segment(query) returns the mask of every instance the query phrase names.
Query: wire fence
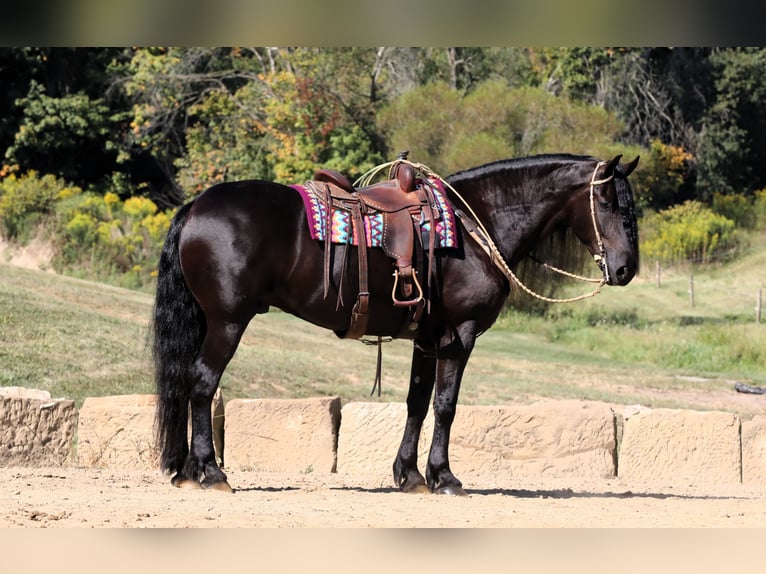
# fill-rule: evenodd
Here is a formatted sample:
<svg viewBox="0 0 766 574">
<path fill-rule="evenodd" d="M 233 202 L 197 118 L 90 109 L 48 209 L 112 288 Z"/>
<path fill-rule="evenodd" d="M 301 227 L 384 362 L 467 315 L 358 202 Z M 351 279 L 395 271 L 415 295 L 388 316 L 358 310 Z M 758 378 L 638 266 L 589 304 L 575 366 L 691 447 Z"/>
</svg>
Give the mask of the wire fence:
<svg viewBox="0 0 766 574">
<path fill-rule="evenodd" d="M 708 265 L 697 271 L 692 263 L 670 266 L 655 262 L 651 270 L 654 285 L 658 289 L 667 289 L 679 294 L 682 289 L 686 291 L 686 303 L 690 310 L 698 310 L 724 318 L 733 317 L 751 316 L 756 323 L 764 322 L 763 289 L 766 284 L 766 267 L 757 266 L 755 274 L 750 269 L 746 274 L 730 267 L 715 268 Z M 644 268 L 641 273 L 648 279 L 649 269 Z"/>
</svg>

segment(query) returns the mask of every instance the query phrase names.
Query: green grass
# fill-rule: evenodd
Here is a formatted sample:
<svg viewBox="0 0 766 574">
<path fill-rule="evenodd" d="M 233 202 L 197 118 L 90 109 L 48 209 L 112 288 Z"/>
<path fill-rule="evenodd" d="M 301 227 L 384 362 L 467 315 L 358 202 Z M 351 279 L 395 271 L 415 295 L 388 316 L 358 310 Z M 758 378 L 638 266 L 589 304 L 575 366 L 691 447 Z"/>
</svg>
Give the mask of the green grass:
<svg viewBox="0 0 766 574">
<path fill-rule="evenodd" d="M 554 307 L 544 316 L 509 312 L 479 339 L 461 388 L 460 404 L 496 404 L 527 403 L 541 398 L 602 400 L 610 403 L 689 408 L 717 408 L 704 399 L 705 394 L 733 395 L 733 380 L 766 386 L 766 323 L 755 324 L 753 310 L 757 289 L 766 282 L 766 251 L 757 249 L 732 265 L 695 272 L 695 308 L 689 305 L 687 272 L 664 272 L 658 289 L 652 269 L 624 288 L 607 288 L 595 299 Z M 79 407 L 87 396 L 154 392 L 147 336 L 153 297 L 149 294 L 77 279 L 0 264 L 0 386 L 14 385 L 49 390 L 53 396 L 73 399 Z M 253 320 L 221 382 L 225 398 L 339 396 L 344 401 L 405 401 L 412 343 L 398 340 L 383 346 L 383 393 L 381 399 L 369 397 L 375 369 L 376 347 L 339 339 L 333 334 L 275 309 Z M 749 410 L 747 406 L 730 406 L 725 400 L 720 408 Z M 588 289 L 576 284 L 572 291 Z"/>
</svg>

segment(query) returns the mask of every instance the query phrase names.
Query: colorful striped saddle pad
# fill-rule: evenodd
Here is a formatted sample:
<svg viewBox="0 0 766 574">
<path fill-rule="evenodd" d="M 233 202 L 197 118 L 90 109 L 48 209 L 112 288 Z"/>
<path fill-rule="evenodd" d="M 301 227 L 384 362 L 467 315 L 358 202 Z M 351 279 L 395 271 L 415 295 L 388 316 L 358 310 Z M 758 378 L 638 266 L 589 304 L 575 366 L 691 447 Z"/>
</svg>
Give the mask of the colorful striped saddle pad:
<svg viewBox="0 0 766 574">
<path fill-rule="evenodd" d="M 454 248 L 458 246 L 458 241 L 456 229 L 456 220 L 452 206 L 447 200 L 442 182 L 438 180 L 431 180 L 432 187 L 437 205 L 435 220 L 435 230 L 434 245 L 438 248 Z M 290 185 L 293 189 L 297 190 L 303 199 L 312 239 L 323 241 L 327 235 L 326 226 L 327 219 L 326 214 L 327 206 L 313 192 L 310 187 L 302 185 Z M 332 219 L 331 242 L 342 244 L 355 244 L 355 235 L 353 231 L 353 223 L 350 211 L 333 205 Z M 384 219 L 383 213 L 373 213 L 364 217 L 365 233 L 368 247 L 378 247 L 382 245 Z M 423 232 L 431 232 L 429 221 L 421 221 L 421 228 Z"/>
</svg>

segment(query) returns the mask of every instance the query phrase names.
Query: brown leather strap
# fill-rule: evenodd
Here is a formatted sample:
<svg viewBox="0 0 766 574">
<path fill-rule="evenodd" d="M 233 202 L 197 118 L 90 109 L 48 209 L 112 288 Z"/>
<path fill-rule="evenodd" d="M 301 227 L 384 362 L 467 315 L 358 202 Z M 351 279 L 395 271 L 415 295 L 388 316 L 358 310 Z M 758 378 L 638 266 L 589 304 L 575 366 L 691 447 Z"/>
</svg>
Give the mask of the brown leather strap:
<svg viewBox="0 0 766 574">
<path fill-rule="evenodd" d="M 365 335 L 368 317 L 369 292 L 368 277 L 367 247 L 367 243 L 362 210 L 360 204 L 352 204 L 352 216 L 354 232 L 356 239 L 358 252 L 359 282 L 359 293 L 351 315 L 351 324 L 344 337 L 357 339 Z"/>
<path fill-rule="evenodd" d="M 326 298 L 329 292 L 332 243 L 332 205 L 330 188 L 326 183 L 321 186 L 322 196 L 321 200 L 324 204 L 325 208 L 325 225 L 324 248 L 324 298 Z"/>
<path fill-rule="evenodd" d="M 376 370 L 375 379 L 371 391 L 370 396 L 372 397 L 377 386 L 377 392 L 379 398 L 381 396 L 382 384 L 382 345 L 383 339 L 379 335 L 376 342 L 377 348 Z"/>
</svg>

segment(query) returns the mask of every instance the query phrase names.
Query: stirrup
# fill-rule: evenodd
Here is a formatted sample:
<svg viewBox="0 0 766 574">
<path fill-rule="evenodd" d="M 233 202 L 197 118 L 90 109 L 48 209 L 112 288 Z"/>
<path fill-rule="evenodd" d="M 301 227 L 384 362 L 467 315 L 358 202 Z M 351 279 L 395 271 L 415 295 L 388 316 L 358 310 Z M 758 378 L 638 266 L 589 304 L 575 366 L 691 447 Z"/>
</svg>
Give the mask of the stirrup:
<svg viewBox="0 0 766 574">
<path fill-rule="evenodd" d="M 396 292 L 399 280 L 399 270 L 396 268 L 393 274 L 394 278 L 394 282 L 392 290 L 392 297 L 394 306 L 403 307 L 411 307 L 416 305 L 423 300 L 423 292 L 420 284 L 417 278 L 417 272 L 413 270 L 412 277 L 413 281 L 417 289 L 418 293 L 416 298 L 409 300 L 404 300 L 404 301 L 397 299 Z"/>
</svg>

